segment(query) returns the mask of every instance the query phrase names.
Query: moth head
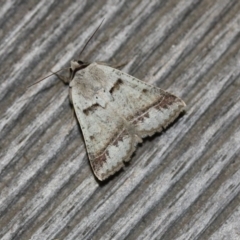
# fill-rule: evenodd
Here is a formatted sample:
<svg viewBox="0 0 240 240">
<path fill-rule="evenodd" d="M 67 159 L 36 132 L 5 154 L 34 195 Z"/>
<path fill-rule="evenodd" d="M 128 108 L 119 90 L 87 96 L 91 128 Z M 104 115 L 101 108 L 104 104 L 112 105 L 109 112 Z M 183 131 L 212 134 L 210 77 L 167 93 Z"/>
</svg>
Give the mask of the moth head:
<svg viewBox="0 0 240 240">
<path fill-rule="evenodd" d="M 87 67 L 89 64 L 89 63 L 81 61 L 82 60 L 73 60 L 72 62 L 71 60 L 70 73 L 70 77 L 72 80 L 76 72 L 82 69 Z"/>
<path fill-rule="evenodd" d="M 87 66 L 88 64 L 89 66 L 89 64 L 80 60 L 73 60 L 72 62 L 71 60 L 71 65 L 70 69 L 74 72 L 74 71 L 78 71 L 78 70 L 83 68 Z"/>
<path fill-rule="evenodd" d="M 89 63 L 81 61 L 82 60 L 74 60 L 72 61 L 71 62 L 70 73 L 70 77 L 71 81 L 73 79 L 76 72 L 82 69 L 87 67 L 89 64 Z M 98 30 L 102 24 L 104 20 L 103 18 L 100 24 L 88 40 L 81 51 L 79 55 L 80 57 L 82 53 L 90 41 Z"/>
</svg>

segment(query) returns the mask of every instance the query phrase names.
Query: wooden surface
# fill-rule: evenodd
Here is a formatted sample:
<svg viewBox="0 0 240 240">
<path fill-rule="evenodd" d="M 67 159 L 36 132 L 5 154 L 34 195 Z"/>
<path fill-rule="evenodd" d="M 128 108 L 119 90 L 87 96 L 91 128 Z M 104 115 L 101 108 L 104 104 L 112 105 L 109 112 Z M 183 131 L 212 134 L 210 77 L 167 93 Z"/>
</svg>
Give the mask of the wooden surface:
<svg viewBox="0 0 240 240">
<path fill-rule="evenodd" d="M 213 239 L 240 239 L 240 91 L 240 0 L 197 0 L 115 1 L 111 0 L 99 1 L 69 1 L 43 0 L 13 1 L 1 1 L 0 14 L 0 78 L 1 82 L 0 101 L 0 239 L 153 239 Z M 104 183 L 97 182 L 90 168 L 80 128 L 75 118 L 72 122 L 72 110 L 68 97 L 68 88 L 54 76 L 29 88 L 27 87 L 41 77 L 68 65 L 71 59 L 76 58 L 87 39 L 104 17 L 104 23 L 97 35 L 91 42 L 81 57 L 84 61 L 104 61 L 114 64 L 128 62 L 123 70 L 138 78 L 167 90 L 181 97 L 187 104 L 186 113 L 161 134 L 148 138 L 139 146 L 130 163 L 120 172 Z"/>
</svg>

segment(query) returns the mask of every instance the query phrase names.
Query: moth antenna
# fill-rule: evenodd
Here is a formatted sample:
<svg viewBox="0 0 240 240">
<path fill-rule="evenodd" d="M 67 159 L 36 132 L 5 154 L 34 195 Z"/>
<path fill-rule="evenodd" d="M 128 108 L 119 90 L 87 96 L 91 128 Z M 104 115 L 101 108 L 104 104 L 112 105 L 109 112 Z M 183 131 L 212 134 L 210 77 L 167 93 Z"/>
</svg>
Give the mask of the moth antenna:
<svg viewBox="0 0 240 240">
<path fill-rule="evenodd" d="M 97 28 L 93 33 L 86 43 L 83 48 L 79 54 L 79 58 L 80 57 L 82 53 L 88 44 L 95 34 L 99 29 L 101 26 L 104 20 L 104 17 L 101 22 Z"/>
<path fill-rule="evenodd" d="M 53 72 L 45 77 L 30 85 L 27 87 L 29 88 L 34 85 L 40 82 L 53 75 L 63 70 L 70 69 L 68 68 L 65 68 L 61 69 L 55 72 Z"/>
</svg>

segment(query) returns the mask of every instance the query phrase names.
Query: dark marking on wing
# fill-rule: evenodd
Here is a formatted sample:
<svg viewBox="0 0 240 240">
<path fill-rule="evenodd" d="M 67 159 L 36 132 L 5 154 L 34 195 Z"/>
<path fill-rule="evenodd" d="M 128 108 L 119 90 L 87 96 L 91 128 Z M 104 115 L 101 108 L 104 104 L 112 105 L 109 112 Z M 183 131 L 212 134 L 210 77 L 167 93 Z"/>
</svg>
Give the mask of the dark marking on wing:
<svg viewBox="0 0 240 240">
<path fill-rule="evenodd" d="M 124 130 L 112 143 L 112 145 L 118 147 L 118 143 L 123 141 L 124 136 L 128 134 L 126 130 Z"/>
<path fill-rule="evenodd" d="M 102 155 L 101 153 L 101 155 L 97 157 L 93 157 L 92 161 L 91 159 L 91 164 L 94 171 L 96 172 L 100 170 L 100 169 L 106 161 L 108 156 L 109 156 L 108 149 L 105 153 L 104 151 Z"/>
<path fill-rule="evenodd" d="M 83 110 L 83 113 L 88 116 L 90 112 L 93 112 L 98 108 L 99 104 L 95 103 L 97 104 L 94 104 L 91 106 Z"/>
<path fill-rule="evenodd" d="M 149 118 L 149 109 L 153 108 L 153 107 L 157 109 L 159 111 L 164 108 L 164 109 L 168 109 L 171 105 L 177 102 L 181 102 L 182 101 L 173 95 L 167 93 L 163 95 L 160 95 L 158 99 L 151 104 L 140 110 L 133 116 L 130 116 L 133 118 L 128 119 L 129 121 L 133 120 L 132 124 L 136 124 L 139 122 L 143 122 L 145 118 Z"/>
<path fill-rule="evenodd" d="M 113 87 L 110 89 L 110 93 L 112 93 L 116 90 L 119 90 L 121 85 L 123 84 L 123 80 L 120 78 L 118 78 L 118 79 L 115 83 Z"/>
<path fill-rule="evenodd" d="M 178 101 L 182 101 L 180 100 L 175 96 L 170 94 L 165 94 L 164 97 L 156 107 L 157 110 L 161 110 L 161 108 L 167 109 L 174 103 Z"/>
</svg>

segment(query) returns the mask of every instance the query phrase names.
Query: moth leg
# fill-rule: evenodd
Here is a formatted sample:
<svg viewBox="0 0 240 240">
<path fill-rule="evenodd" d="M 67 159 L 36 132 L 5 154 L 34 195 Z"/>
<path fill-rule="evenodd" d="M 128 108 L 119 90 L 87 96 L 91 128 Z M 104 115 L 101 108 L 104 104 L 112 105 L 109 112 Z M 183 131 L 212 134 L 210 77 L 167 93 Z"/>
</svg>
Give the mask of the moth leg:
<svg viewBox="0 0 240 240">
<path fill-rule="evenodd" d="M 62 75 L 56 74 L 58 78 L 66 84 L 68 84 L 70 81 L 71 80 L 67 77 Z"/>
<path fill-rule="evenodd" d="M 69 84 L 70 80 L 70 78 L 59 74 L 58 73 L 54 73 L 58 78 L 66 84 Z"/>
</svg>

